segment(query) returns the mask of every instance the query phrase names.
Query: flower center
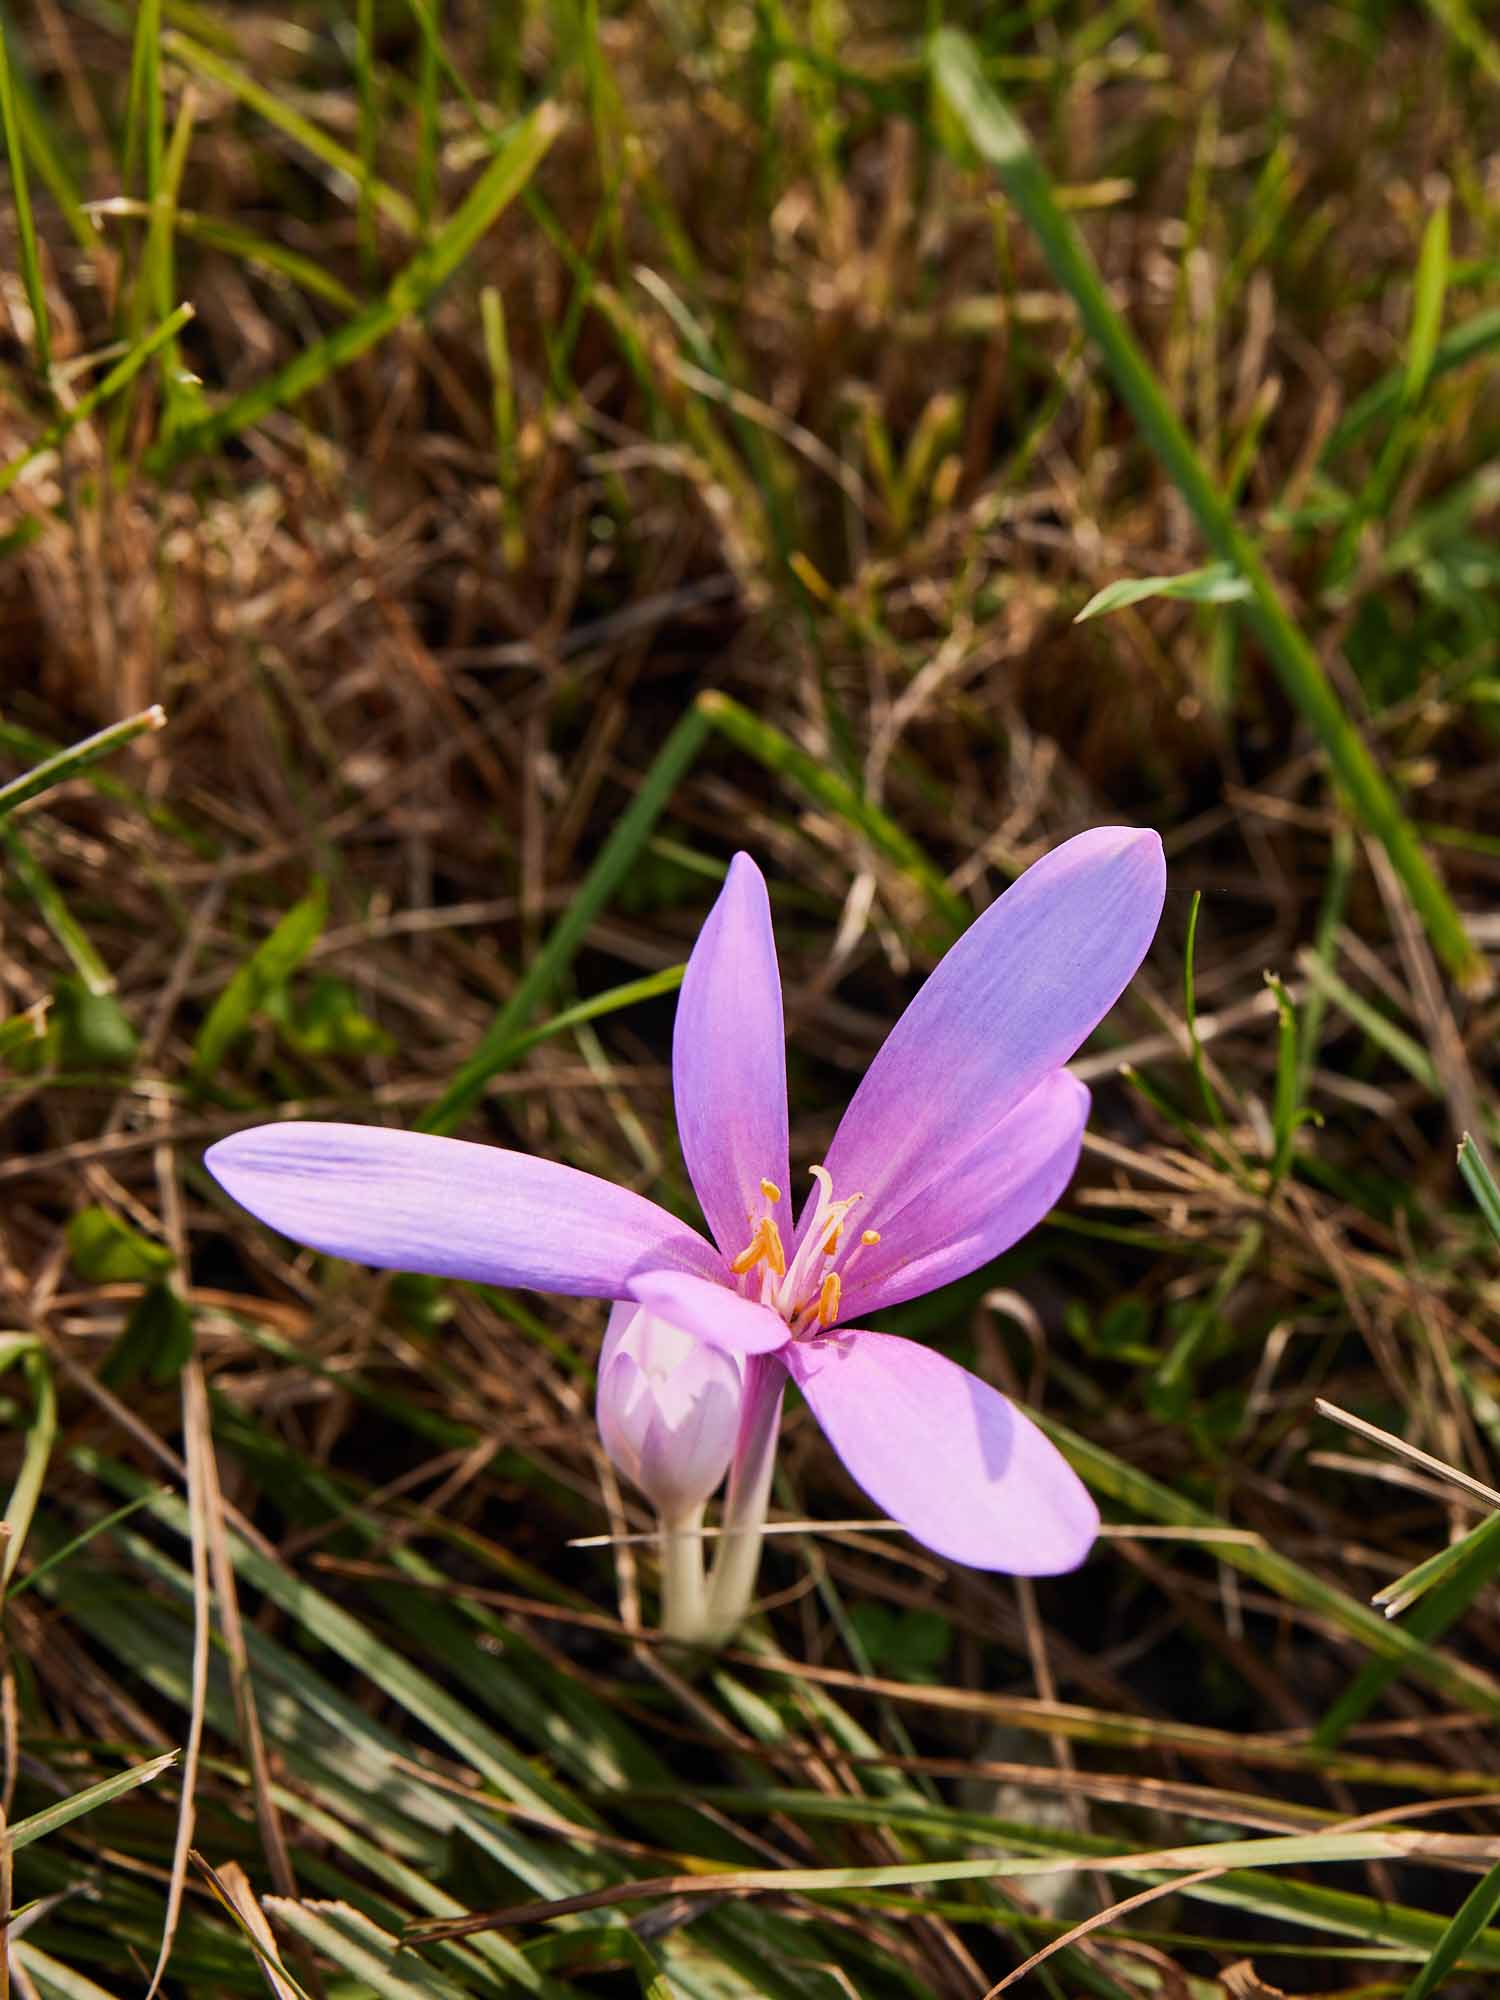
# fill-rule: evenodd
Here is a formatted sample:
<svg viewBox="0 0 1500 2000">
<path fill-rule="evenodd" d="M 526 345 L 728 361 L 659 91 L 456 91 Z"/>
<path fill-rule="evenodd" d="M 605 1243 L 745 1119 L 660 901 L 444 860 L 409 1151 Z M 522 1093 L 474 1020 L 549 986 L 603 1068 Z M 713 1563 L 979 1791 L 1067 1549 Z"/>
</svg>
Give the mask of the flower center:
<svg viewBox="0 0 1500 2000">
<path fill-rule="evenodd" d="M 847 1215 L 865 1197 L 859 1192 L 836 1199 L 827 1169 L 817 1165 L 810 1170 L 818 1185 L 814 1208 L 789 1266 L 773 1210 L 781 1202 L 781 1190 L 768 1179 L 760 1182 L 763 1211 L 749 1210 L 750 1238 L 744 1249 L 730 1262 L 730 1269 L 744 1282 L 742 1289 L 780 1313 L 797 1339 L 809 1339 L 838 1323 L 844 1279 L 864 1249 L 881 1241 L 879 1231 L 866 1228 L 846 1249 Z"/>
</svg>

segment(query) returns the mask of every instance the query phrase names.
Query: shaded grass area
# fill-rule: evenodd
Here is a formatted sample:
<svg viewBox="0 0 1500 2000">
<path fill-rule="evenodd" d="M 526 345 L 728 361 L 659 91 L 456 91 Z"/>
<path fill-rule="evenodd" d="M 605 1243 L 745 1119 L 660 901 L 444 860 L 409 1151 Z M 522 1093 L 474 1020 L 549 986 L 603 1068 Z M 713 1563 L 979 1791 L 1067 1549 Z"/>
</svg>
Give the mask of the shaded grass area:
<svg viewBox="0 0 1500 2000">
<path fill-rule="evenodd" d="M 1461 1131 L 1493 1144 L 1496 1007 L 1477 990 L 1496 928 L 1497 48 L 1466 5 L 897 7 L 533 4 L 207 10 L 147 3 L 8 9 L 0 90 L 11 177 L 0 291 L 0 740 L 8 776 L 159 700 L 170 724 L 11 806 L 4 841 L 5 1630 L 0 1698 L 15 1990 L 88 1999 L 143 1991 L 168 1942 L 167 1993 L 362 1994 L 973 1995 L 1113 1901 L 1159 1889 L 1029 1975 L 1052 1994 L 1254 1995 L 1238 1960 L 1289 1991 L 1427 1992 L 1485 1992 L 1494 1975 L 1496 1539 L 1482 1501 L 1315 1413 L 1320 1395 L 1493 1486 L 1500 1420 L 1495 1244 L 1453 1158 Z M 1081 827 L 1116 817 L 1160 826 L 1172 866 L 1167 916 L 1149 965 L 1078 1065 L 1096 1099 L 1084 1168 L 1062 1209 L 1001 1263 L 887 1321 L 942 1346 L 1036 1408 L 1100 1496 L 1109 1530 L 1082 1574 L 1033 1587 L 954 1570 L 892 1534 L 795 1527 L 862 1511 L 803 1412 L 788 1424 L 760 1618 L 720 1661 L 687 1661 L 650 1639 L 656 1566 L 590 1429 L 598 1308 L 330 1266 L 232 1214 L 199 1163 L 211 1138 L 278 1111 L 420 1123 L 547 1153 L 693 1211 L 670 1114 L 673 982 L 735 844 L 770 876 L 788 991 L 794 1162 L 818 1160 L 854 1080 L 944 946 L 1029 859 Z M 568 1913 L 396 1950 L 408 1925 L 563 1900 Z M 1450 1568 L 1393 1621 L 1368 1599 L 1478 1522 Z M 180 1761 L 68 1820 L 34 1816 L 176 1748 Z M 1264 583 L 1323 693 L 1309 698 L 1245 590 Z M 993 137 L 1010 115 L 1036 150 L 1022 186 Z M 1179 426 L 1228 541 L 1161 440 Z M 1099 331 L 1112 319 L 1138 351 L 1136 393 Z M 1363 742 L 1385 807 L 1350 774 Z"/>
</svg>

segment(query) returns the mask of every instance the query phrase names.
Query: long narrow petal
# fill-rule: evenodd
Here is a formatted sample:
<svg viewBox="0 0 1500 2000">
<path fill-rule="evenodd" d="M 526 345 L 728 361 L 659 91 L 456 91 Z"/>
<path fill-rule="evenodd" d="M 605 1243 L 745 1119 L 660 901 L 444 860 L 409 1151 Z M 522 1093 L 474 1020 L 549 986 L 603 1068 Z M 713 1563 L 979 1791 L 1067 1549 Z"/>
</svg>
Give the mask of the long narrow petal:
<svg viewBox="0 0 1500 2000">
<path fill-rule="evenodd" d="M 640 1268 L 673 1268 L 708 1275 L 723 1267 L 707 1241 L 647 1199 L 575 1169 L 508 1150 L 416 1133 L 344 1124 L 289 1122 L 244 1130 L 211 1147 L 205 1162 L 226 1191 L 263 1222 L 318 1250 L 366 1264 L 570 1294 L 619 1298 L 627 1296 L 630 1277 Z"/>
<path fill-rule="evenodd" d="M 676 1115 L 686 1166 L 713 1236 L 726 1257 L 734 1257 L 749 1241 L 752 1217 L 771 1212 L 785 1242 L 791 1237 L 784 1027 L 780 981 L 766 886 L 754 861 L 740 852 L 692 950 L 679 998 L 673 1045 L 673 1072 Z M 763 1178 L 778 1191 L 769 1211 L 760 1187 Z"/>
<path fill-rule="evenodd" d="M 1098 1513 L 1084 1485 L 1035 1424 L 995 1390 L 942 1355 L 905 1340 L 864 1330 L 852 1330 L 787 1348 L 783 1358 L 849 1473 L 872 1501 L 929 1549 L 969 1566 L 1021 1575 L 1049 1575 L 1073 1569 L 1084 1560 L 1098 1530 Z"/>
<path fill-rule="evenodd" d="M 954 945 L 896 1024 L 853 1098 L 825 1160 L 837 1195 L 864 1192 L 860 1221 L 884 1232 L 887 1211 L 959 1165 L 1011 1110 L 1072 1055 L 1117 999 L 1143 957 L 1160 919 L 1166 873 L 1160 841 L 1154 832 L 1106 826 L 1072 838 L 1034 864 Z"/>
<path fill-rule="evenodd" d="M 651 1313 L 712 1346 L 745 1354 L 777 1351 L 790 1338 L 787 1324 L 775 1312 L 729 1289 L 723 1282 L 708 1281 L 680 1270 L 639 1271 L 630 1281 L 628 1295 L 649 1308 Z"/>
<path fill-rule="evenodd" d="M 1055 1071 L 970 1151 L 886 1218 L 878 1244 L 861 1247 L 843 1285 L 841 1317 L 857 1320 L 874 1311 L 920 1295 L 963 1276 L 1010 1247 L 1034 1227 L 1061 1196 L 1075 1172 L 1090 1105 L 1089 1090 L 1066 1071 Z"/>
</svg>

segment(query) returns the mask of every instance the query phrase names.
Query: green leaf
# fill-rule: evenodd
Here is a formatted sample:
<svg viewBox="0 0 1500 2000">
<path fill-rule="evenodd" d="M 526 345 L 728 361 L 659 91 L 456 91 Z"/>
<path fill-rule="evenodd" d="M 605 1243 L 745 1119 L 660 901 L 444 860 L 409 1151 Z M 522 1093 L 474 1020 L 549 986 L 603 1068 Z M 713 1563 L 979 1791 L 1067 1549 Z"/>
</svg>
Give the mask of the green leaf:
<svg viewBox="0 0 1500 2000">
<path fill-rule="evenodd" d="M 352 1057 L 394 1053 L 395 1040 L 361 1008 L 355 991 L 345 982 L 329 975 L 315 979 L 307 996 L 294 1005 L 285 989 L 269 996 L 265 1008 L 288 1043 L 301 1054 L 311 1057 L 341 1056 Z"/>
<path fill-rule="evenodd" d="M 67 1235 L 70 1256 L 81 1276 L 93 1283 L 122 1282 L 154 1282 L 173 1268 L 176 1260 L 170 1248 L 133 1229 L 112 1212 L 101 1207 L 88 1207 L 78 1212 L 68 1224 Z"/>
<path fill-rule="evenodd" d="M 90 992 L 82 981 L 64 976 L 57 983 L 49 1027 L 62 1068 L 84 1070 L 127 1066 L 134 1059 L 138 1037 L 114 994 Z"/>
<path fill-rule="evenodd" d="M 1075 616 L 1074 624 L 1153 598 L 1212 604 L 1238 603 L 1250 598 L 1250 585 L 1228 562 L 1215 562 L 1194 570 L 1173 575 L 1117 580 L 1095 593 Z"/>
<path fill-rule="evenodd" d="M 920 1608 L 900 1610 L 875 1601 L 863 1601 L 851 1607 L 849 1618 L 875 1669 L 915 1683 L 932 1681 L 951 1647 L 953 1634 L 950 1622 L 935 1610 Z"/>
<path fill-rule="evenodd" d="M 201 1026 L 194 1049 L 193 1068 L 200 1082 L 213 1074 L 232 1045 L 249 1026 L 252 1019 L 283 986 L 319 938 L 325 922 L 327 903 L 325 884 L 319 878 L 305 898 L 295 905 L 231 978 Z"/>
<path fill-rule="evenodd" d="M 168 1283 L 154 1283 L 137 1302 L 120 1337 L 100 1367 L 99 1376 L 106 1386 L 119 1393 L 145 1373 L 154 1386 L 163 1387 L 175 1380 L 194 1350 L 194 1326 L 190 1309 Z"/>
</svg>

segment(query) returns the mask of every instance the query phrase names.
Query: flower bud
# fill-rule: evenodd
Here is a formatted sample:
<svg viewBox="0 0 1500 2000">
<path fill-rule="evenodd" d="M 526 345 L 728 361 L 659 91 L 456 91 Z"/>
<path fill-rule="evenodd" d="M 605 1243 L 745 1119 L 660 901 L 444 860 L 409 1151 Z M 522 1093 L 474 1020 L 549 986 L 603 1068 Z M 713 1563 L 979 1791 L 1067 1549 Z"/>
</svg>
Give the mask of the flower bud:
<svg viewBox="0 0 1500 2000">
<path fill-rule="evenodd" d="M 614 1465 L 649 1498 L 665 1522 L 669 1522 L 702 1505 L 720 1484 L 728 1468 L 736 1440 L 743 1391 L 739 1358 L 714 1348 L 632 1303 L 614 1305 L 601 1353 L 596 1406 L 602 1442 Z"/>
</svg>

